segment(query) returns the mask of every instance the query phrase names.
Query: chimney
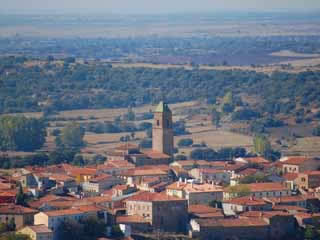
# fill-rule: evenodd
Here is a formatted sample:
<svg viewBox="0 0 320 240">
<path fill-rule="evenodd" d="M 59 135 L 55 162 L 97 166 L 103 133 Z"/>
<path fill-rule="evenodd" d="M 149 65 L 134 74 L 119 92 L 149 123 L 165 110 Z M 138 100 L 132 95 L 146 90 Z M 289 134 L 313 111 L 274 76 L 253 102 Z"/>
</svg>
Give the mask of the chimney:
<svg viewBox="0 0 320 240">
<path fill-rule="evenodd" d="M 180 182 L 182 182 L 182 178 L 180 176 L 179 181 Z"/>
</svg>

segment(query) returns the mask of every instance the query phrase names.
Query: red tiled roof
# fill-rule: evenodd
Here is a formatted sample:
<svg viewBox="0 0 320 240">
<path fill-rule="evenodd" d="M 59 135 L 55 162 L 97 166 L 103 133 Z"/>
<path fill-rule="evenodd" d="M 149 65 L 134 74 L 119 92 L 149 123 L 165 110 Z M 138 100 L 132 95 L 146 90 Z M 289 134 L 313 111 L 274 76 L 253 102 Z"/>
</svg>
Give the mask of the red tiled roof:
<svg viewBox="0 0 320 240">
<path fill-rule="evenodd" d="M 299 165 L 300 165 L 307 161 L 313 159 L 309 157 L 297 156 L 293 156 L 291 157 L 287 157 L 286 160 L 283 161 L 284 164 Z"/>
<path fill-rule="evenodd" d="M 296 179 L 298 176 L 298 174 L 296 173 L 285 173 L 282 177 L 288 181 L 292 181 Z"/>
<path fill-rule="evenodd" d="M 245 185 L 248 186 L 251 192 L 259 192 L 276 191 L 281 191 L 288 190 L 287 188 L 280 183 L 251 183 L 253 184 L 249 184 Z"/>
<path fill-rule="evenodd" d="M 304 197 L 302 195 L 299 195 L 295 196 L 282 196 L 281 198 L 279 197 L 275 197 L 265 198 L 268 200 L 274 203 L 284 203 L 297 202 L 301 202 L 305 201 Z"/>
<path fill-rule="evenodd" d="M 305 212 L 309 211 L 305 208 L 297 206 L 287 205 L 277 205 L 272 207 L 273 210 L 284 211 L 293 211 Z"/>
<path fill-rule="evenodd" d="M 149 202 L 166 201 L 186 201 L 186 199 L 179 198 L 167 195 L 164 193 L 156 193 L 146 192 L 142 192 L 138 194 L 130 197 L 124 201 L 140 201 Z"/>
<path fill-rule="evenodd" d="M 224 202 L 237 205 L 249 206 L 248 205 L 252 206 L 255 205 L 264 205 L 268 203 L 264 200 L 259 198 L 249 197 L 251 196 L 244 196 L 246 197 L 241 197 L 232 199 Z"/>
<path fill-rule="evenodd" d="M 145 154 L 150 158 L 155 159 L 167 159 L 172 158 L 169 155 L 155 151 L 151 150 L 143 152 Z"/>
<path fill-rule="evenodd" d="M 69 171 L 72 176 L 83 175 L 95 175 L 97 171 L 97 169 L 95 168 L 83 168 L 75 167 L 69 170 Z"/>
<path fill-rule="evenodd" d="M 24 207 L 19 205 L 9 204 L 7 205 L 1 205 L 0 208 L 0 214 L 18 214 L 16 215 L 25 214 L 30 214 L 34 213 L 34 214 L 38 212 L 38 211 L 33 209 Z"/>
<path fill-rule="evenodd" d="M 243 213 L 242 214 L 241 212 L 240 217 L 253 218 L 270 218 L 276 216 L 294 216 L 291 214 L 286 212 L 280 211 L 248 211 Z"/>
<path fill-rule="evenodd" d="M 82 200 L 86 200 L 94 203 L 101 203 L 110 202 L 112 201 L 112 197 L 108 195 L 104 196 L 102 196 L 92 197 L 85 198 Z"/>
<path fill-rule="evenodd" d="M 210 219 L 201 219 L 197 220 L 201 227 L 221 227 L 226 228 L 231 227 L 238 227 L 236 228 L 242 227 L 246 227 L 251 226 L 249 227 L 258 226 L 268 226 L 268 223 L 263 220 L 264 219 L 256 218 L 250 218 L 246 219 L 216 219 L 218 220 Z"/>
<path fill-rule="evenodd" d="M 45 214 L 48 216 L 52 217 L 68 215 L 75 215 L 82 214 L 83 212 L 77 209 L 65 209 L 63 210 L 59 210 L 43 212 Z"/>
<path fill-rule="evenodd" d="M 137 215 L 126 215 L 124 216 L 118 216 L 116 219 L 116 221 L 118 224 L 123 223 L 147 223 L 151 222 L 147 220 L 141 216 Z"/>
<path fill-rule="evenodd" d="M 299 174 L 303 174 L 311 176 L 316 176 L 320 175 L 320 171 L 306 171 L 302 172 Z"/>
<path fill-rule="evenodd" d="M 31 229 L 33 232 L 40 233 L 52 233 L 52 230 L 47 227 L 48 226 L 42 225 L 29 225 L 31 226 L 26 226 L 26 227 Z"/>
<path fill-rule="evenodd" d="M 111 175 L 102 173 L 102 174 L 97 175 L 90 179 L 90 182 L 97 182 L 104 181 L 113 177 Z"/>
<path fill-rule="evenodd" d="M 189 213 L 200 213 L 198 214 L 205 213 L 212 213 L 221 212 L 222 210 L 218 208 L 214 208 L 206 205 L 189 205 L 188 210 Z"/>
<path fill-rule="evenodd" d="M 14 192 L 10 192 L 8 191 L 4 192 L 0 192 L 0 196 L 3 197 L 15 197 L 16 195 L 15 189 Z"/>
</svg>

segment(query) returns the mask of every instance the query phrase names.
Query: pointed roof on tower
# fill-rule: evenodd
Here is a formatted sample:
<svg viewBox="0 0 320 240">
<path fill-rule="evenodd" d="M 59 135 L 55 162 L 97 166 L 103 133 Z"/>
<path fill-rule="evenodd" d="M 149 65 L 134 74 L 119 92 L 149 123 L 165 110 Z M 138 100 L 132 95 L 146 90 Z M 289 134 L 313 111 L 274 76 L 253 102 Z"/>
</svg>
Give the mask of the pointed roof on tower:
<svg viewBox="0 0 320 240">
<path fill-rule="evenodd" d="M 167 112 L 171 112 L 171 111 L 168 106 L 168 104 L 163 102 L 162 100 L 158 105 L 155 110 L 155 112 L 162 113 Z"/>
</svg>

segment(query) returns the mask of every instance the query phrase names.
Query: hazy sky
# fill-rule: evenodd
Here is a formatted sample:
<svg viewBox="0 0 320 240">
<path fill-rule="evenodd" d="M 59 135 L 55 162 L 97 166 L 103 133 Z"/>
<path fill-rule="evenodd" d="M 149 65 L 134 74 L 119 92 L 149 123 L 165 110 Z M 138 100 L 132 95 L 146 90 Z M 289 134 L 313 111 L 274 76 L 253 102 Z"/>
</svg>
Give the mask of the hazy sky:
<svg viewBox="0 0 320 240">
<path fill-rule="evenodd" d="M 68 11 L 74 9 L 82 9 L 82 11 L 96 11 L 103 12 L 126 13 L 162 13 L 185 12 L 192 12 L 228 10 L 262 10 L 264 11 L 282 9 L 297 10 L 311 10 L 320 9 L 320 0 L 0 0 L 1 4 L 0 9 L 5 10 L 7 9 L 23 11 L 38 10 L 61 10 Z"/>
</svg>

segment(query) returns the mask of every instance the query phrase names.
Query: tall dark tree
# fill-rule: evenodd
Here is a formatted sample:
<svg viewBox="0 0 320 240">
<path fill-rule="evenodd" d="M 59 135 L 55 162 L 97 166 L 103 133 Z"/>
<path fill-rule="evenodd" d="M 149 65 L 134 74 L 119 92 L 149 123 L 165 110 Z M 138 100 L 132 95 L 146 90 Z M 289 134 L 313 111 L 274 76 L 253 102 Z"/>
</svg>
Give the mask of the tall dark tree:
<svg viewBox="0 0 320 240">
<path fill-rule="evenodd" d="M 4 116 L 0 118 L 0 148 L 3 150 L 33 151 L 42 147 L 45 141 L 46 133 L 46 127 L 44 121 L 41 119 L 30 118 L 15 116 Z"/>
</svg>

